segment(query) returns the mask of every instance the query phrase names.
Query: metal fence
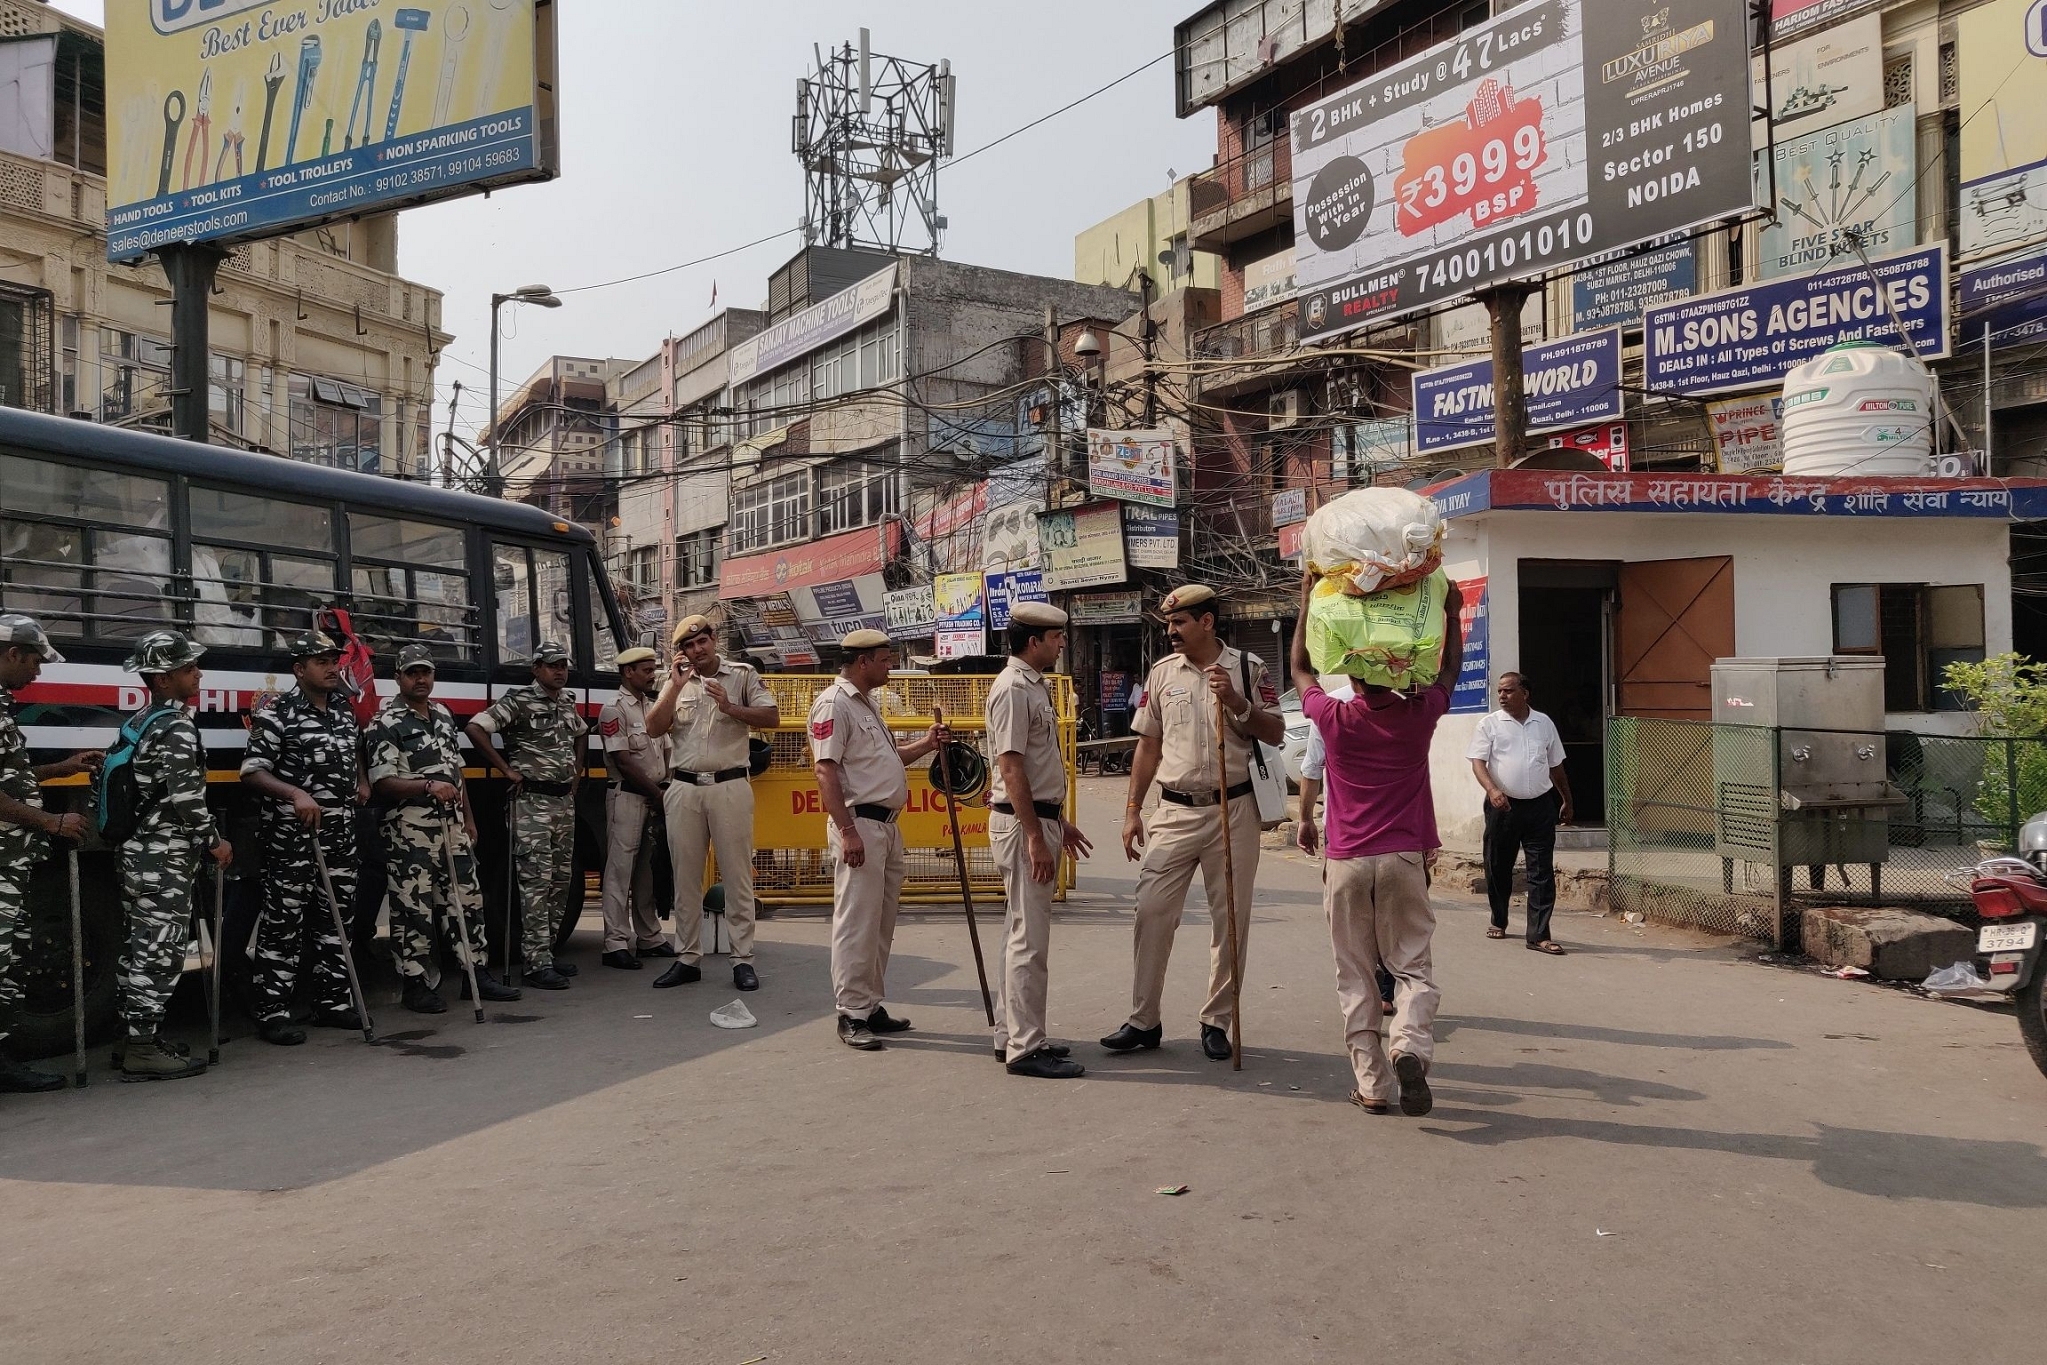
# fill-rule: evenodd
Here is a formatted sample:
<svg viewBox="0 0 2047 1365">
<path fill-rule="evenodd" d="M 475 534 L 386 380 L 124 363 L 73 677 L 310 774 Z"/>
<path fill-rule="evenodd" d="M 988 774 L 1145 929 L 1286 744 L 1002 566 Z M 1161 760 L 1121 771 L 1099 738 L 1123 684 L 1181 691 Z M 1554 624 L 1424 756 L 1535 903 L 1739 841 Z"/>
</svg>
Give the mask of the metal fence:
<svg viewBox="0 0 2047 1365">
<path fill-rule="evenodd" d="M 2015 846 L 2018 830 L 2031 815 L 2047 808 L 2047 739 L 2002 739 L 1900 731 L 1864 732 L 1797 730 L 1623 716 L 1608 721 L 1606 751 L 1610 894 L 1614 908 L 1789 947 L 1797 945 L 1796 912 L 1808 904 L 1903 904 L 1974 922 L 1968 896 L 1948 875 Z M 1881 806 L 1794 809 L 1785 798 L 1785 755 L 1819 742 L 1843 742 L 1880 751 L 1890 791 Z"/>
</svg>

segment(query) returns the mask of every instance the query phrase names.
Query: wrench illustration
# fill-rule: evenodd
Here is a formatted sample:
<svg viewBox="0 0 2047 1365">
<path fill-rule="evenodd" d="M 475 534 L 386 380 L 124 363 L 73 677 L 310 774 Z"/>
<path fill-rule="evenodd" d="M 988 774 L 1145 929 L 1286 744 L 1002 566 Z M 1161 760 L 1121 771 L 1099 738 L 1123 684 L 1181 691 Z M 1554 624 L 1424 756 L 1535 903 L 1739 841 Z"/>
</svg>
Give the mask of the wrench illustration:
<svg viewBox="0 0 2047 1365">
<path fill-rule="evenodd" d="M 457 3 L 449 9 L 444 20 L 444 55 L 431 126 L 438 128 L 446 125 L 452 102 L 461 56 L 461 51 L 470 27 L 470 13 L 466 5 Z"/>
<path fill-rule="evenodd" d="M 180 90 L 172 90 L 165 100 L 163 110 L 165 121 L 165 135 L 159 179 L 156 193 L 160 197 L 170 193 L 170 185 L 178 130 L 184 120 L 187 108 L 185 94 Z"/>
<path fill-rule="evenodd" d="M 266 104 L 262 123 L 255 169 L 259 173 L 266 169 L 274 109 L 278 93 L 284 81 L 284 61 L 281 52 L 274 52 L 264 78 Z"/>
<path fill-rule="evenodd" d="M 294 164 L 298 159 L 298 140 L 303 113 L 310 105 L 321 57 L 321 43 L 318 35 L 309 35 L 302 39 L 290 128 L 284 159 L 285 165 Z"/>
</svg>

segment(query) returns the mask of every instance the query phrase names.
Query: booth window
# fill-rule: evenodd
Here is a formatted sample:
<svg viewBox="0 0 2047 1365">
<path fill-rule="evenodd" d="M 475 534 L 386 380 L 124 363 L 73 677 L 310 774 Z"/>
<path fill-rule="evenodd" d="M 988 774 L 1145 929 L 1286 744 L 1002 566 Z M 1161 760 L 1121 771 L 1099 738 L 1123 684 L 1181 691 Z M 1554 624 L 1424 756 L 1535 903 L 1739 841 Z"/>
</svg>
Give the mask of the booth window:
<svg viewBox="0 0 2047 1365">
<path fill-rule="evenodd" d="M 1881 655 L 1885 661 L 1885 709 L 1894 713 L 1965 709 L 1965 701 L 1943 687 L 1942 678 L 1949 663 L 1981 661 L 1985 656 L 1983 589 L 1981 585 L 1863 584 L 1832 585 L 1833 651 L 1841 655 Z"/>
</svg>

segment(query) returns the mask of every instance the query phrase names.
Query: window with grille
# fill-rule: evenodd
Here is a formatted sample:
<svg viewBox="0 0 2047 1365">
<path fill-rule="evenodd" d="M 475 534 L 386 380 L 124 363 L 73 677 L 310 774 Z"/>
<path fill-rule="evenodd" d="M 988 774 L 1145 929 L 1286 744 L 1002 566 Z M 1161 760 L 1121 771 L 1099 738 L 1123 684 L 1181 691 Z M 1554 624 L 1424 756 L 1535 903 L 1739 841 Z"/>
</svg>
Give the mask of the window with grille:
<svg viewBox="0 0 2047 1365">
<path fill-rule="evenodd" d="M 1941 103 L 1947 105 L 1955 103 L 1959 97 L 1959 68 L 1957 44 L 1953 42 L 1940 44 L 1939 53 L 1939 92 Z"/>
<path fill-rule="evenodd" d="M 710 585 L 717 581 L 720 561 L 720 532 L 715 528 L 699 531 L 677 539 L 677 564 L 678 586 L 686 588 Z"/>
<path fill-rule="evenodd" d="M 452 662 L 475 662 L 479 638 L 472 612 L 463 531 L 428 522 L 351 512 L 348 517 L 354 598 L 353 624 L 380 654 L 412 642 L 426 643 L 437 659 Z"/>
<path fill-rule="evenodd" d="M 864 463 L 855 462 L 827 468 L 818 478 L 819 534 L 826 535 L 874 524 L 886 516 L 899 511 L 899 482 L 893 469 L 877 469 Z"/>
<path fill-rule="evenodd" d="M 131 640 L 165 624 L 188 624 L 182 602 L 171 595 L 173 556 L 169 481 L 0 454 L 0 610 L 32 614 L 57 638 Z"/>
<path fill-rule="evenodd" d="M 1912 103 L 1914 98 L 1913 79 L 1914 68 L 1912 54 L 1908 51 L 1896 56 L 1888 57 L 1883 64 L 1883 91 L 1885 108 L 1893 108 Z"/>
<path fill-rule="evenodd" d="M 731 551 L 738 554 L 808 538 L 811 534 L 811 476 L 807 470 L 782 476 L 733 493 L 730 532 Z"/>
</svg>

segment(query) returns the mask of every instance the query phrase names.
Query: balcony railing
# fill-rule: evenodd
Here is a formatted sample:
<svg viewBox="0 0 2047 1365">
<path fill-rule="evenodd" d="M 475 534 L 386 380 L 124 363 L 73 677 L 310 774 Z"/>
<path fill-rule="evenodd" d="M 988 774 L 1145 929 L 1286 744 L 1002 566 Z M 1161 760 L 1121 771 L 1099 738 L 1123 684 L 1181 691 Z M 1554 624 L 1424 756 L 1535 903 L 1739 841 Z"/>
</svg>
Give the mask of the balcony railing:
<svg viewBox="0 0 2047 1365">
<path fill-rule="evenodd" d="M 1189 188 L 1189 208 L 1192 244 L 1201 249 L 1213 249 L 1268 228 L 1291 213 L 1291 149 L 1288 139 L 1281 137 L 1192 176 Z"/>
<path fill-rule="evenodd" d="M 1291 350 L 1299 341 L 1298 310 L 1296 301 L 1289 301 L 1201 330 L 1193 335 L 1192 348 L 1194 356 L 1201 359 L 1235 359 Z"/>
</svg>

